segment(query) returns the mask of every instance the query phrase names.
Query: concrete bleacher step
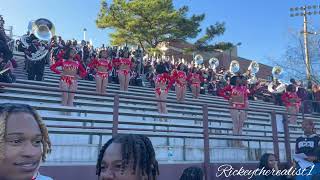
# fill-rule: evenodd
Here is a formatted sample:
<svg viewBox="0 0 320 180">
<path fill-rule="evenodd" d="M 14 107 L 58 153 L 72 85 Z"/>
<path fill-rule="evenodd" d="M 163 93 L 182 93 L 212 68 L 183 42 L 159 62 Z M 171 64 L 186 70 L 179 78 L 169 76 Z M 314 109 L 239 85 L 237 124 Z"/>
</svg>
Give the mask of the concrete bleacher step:
<svg viewBox="0 0 320 180">
<path fill-rule="evenodd" d="M 23 66 L 23 58 L 17 58 L 19 66 L 15 71 L 18 76 L 17 83 L 30 86 L 25 88 L 5 87 L 4 93 L 0 93 L 0 98 L 7 102 L 17 102 L 30 104 L 38 110 L 48 126 L 53 144 L 53 152 L 48 159 L 48 163 L 95 163 L 100 145 L 110 138 L 113 119 L 113 97 L 108 95 L 108 93 L 118 93 L 122 95 L 131 95 L 135 97 L 142 97 L 154 98 L 154 92 L 152 88 L 146 87 L 129 87 L 129 92 L 119 92 L 119 85 L 109 83 L 107 89 L 107 95 L 103 96 L 76 94 L 75 99 L 75 107 L 65 107 L 60 105 L 60 92 L 42 90 L 40 87 L 53 87 L 58 88 L 59 76 L 54 74 L 46 67 L 44 81 L 40 82 L 26 80 L 27 76 Z M 120 98 L 119 111 L 119 132 L 131 133 L 125 128 L 135 128 L 134 133 L 146 134 L 151 138 L 160 161 L 168 161 L 169 147 L 174 155 L 173 160 L 177 162 L 192 162 L 203 161 L 202 107 L 188 104 L 167 103 L 169 113 L 164 115 L 157 113 L 156 102 L 149 100 L 143 101 L 136 99 Z M 225 161 L 223 162 L 257 160 L 262 152 L 272 151 L 273 141 L 270 114 L 259 112 L 250 111 L 245 124 L 243 135 L 236 137 L 232 136 L 232 123 L 229 110 L 227 101 L 222 98 L 209 95 L 202 95 L 198 100 L 192 99 L 191 93 L 188 91 L 186 101 L 195 102 L 201 104 L 215 103 L 218 107 L 209 107 L 210 153 L 213 161 Z M 280 112 L 284 112 L 286 108 L 260 101 L 250 101 L 250 109 L 262 109 Z M 79 90 L 95 92 L 95 82 L 79 80 Z M 301 114 L 299 114 L 298 125 L 290 125 L 291 132 L 291 142 L 303 132 L 300 130 Z M 229 147 L 230 140 L 243 137 L 247 143 L 244 148 Z M 283 141 L 284 133 L 279 133 L 281 160 L 285 160 Z M 174 101 L 176 97 L 174 92 L 170 91 L 168 99 Z M 318 118 L 312 115 L 305 115 L 313 120 Z M 164 132 L 174 130 L 180 133 Z M 316 121 L 316 125 L 319 129 L 320 122 Z M 62 125 L 67 128 L 57 128 Z M 30 87 L 39 87 L 38 89 Z"/>
</svg>

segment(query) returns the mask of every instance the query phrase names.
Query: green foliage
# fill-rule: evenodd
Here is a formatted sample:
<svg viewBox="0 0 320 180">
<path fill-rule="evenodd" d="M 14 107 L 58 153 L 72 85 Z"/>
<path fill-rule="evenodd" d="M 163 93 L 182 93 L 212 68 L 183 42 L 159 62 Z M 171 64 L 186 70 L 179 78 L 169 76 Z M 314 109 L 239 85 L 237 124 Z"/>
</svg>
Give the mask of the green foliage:
<svg viewBox="0 0 320 180">
<path fill-rule="evenodd" d="M 206 31 L 205 35 L 196 41 L 195 45 L 200 48 L 203 47 L 208 46 L 208 43 L 217 36 L 222 35 L 225 31 L 225 25 L 224 21 L 223 23 L 218 22 L 214 25 L 212 25 L 207 28 Z"/>
<path fill-rule="evenodd" d="M 99 28 L 110 28 L 115 31 L 111 34 L 111 40 L 113 45 L 118 45 L 126 43 L 133 44 L 138 44 L 145 49 L 146 48 L 156 48 L 159 43 L 174 40 L 185 40 L 189 38 L 196 38 L 201 31 L 200 24 L 205 18 L 205 14 L 187 16 L 189 9 L 186 5 L 178 9 L 174 8 L 172 0 L 113 0 L 112 4 L 107 4 L 105 0 L 102 0 L 101 7 L 96 23 Z M 206 29 L 206 35 L 198 40 L 199 45 L 205 45 L 215 37 L 215 36 L 223 34 L 225 30 L 224 23 L 217 23 L 211 26 Z"/>
</svg>

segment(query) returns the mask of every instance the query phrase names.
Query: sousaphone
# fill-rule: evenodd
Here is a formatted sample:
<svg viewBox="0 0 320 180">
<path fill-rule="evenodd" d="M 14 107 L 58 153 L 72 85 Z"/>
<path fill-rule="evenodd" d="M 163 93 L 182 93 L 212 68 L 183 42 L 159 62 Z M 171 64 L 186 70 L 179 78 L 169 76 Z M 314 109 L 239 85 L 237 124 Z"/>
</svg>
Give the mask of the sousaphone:
<svg viewBox="0 0 320 180">
<path fill-rule="evenodd" d="M 27 59 L 33 61 L 37 61 L 42 59 L 46 56 L 49 51 L 46 47 L 55 33 L 55 27 L 53 23 L 47 19 L 43 18 L 41 18 L 34 21 L 30 21 L 28 27 L 29 32 L 34 35 L 37 39 L 33 41 L 37 41 L 37 45 L 35 46 L 37 50 L 36 52 L 32 53 L 29 55 L 27 55 Z M 21 41 L 27 49 L 30 45 L 29 43 L 36 43 L 34 42 L 30 42 L 28 43 L 28 39 L 31 36 L 25 35 L 21 37 Z"/>
</svg>

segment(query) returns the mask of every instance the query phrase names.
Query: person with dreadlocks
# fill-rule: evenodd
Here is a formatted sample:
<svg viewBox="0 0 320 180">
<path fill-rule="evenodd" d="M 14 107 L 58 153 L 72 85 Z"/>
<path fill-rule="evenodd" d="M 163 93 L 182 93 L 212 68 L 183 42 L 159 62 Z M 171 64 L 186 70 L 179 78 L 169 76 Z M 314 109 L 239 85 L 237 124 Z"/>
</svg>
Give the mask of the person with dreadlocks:
<svg viewBox="0 0 320 180">
<path fill-rule="evenodd" d="M 158 163 L 155 157 L 155 152 L 151 142 L 149 138 L 143 135 L 127 134 L 119 134 L 114 137 L 107 142 L 102 148 L 99 153 L 96 168 L 96 173 L 100 180 L 156 180 L 159 173 Z"/>
<path fill-rule="evenodd" d="M 0 104 L 0 180 L 31 180 L 38 168 L 41 161 L 45 161 L 47 155 L 51 150 L 51 143 L 49 138 L 48 131 L 42 119 L 34 109 L 28 105 L 7 103 Z"/>
<path fill-rule="evenodd" d="M 180 180 L 203 180 L 203 176 L 204 176 L 202 169 L 198 167 L 189 167 L 184 170 L 182 176 L 181 174 Z"/>
</svg>

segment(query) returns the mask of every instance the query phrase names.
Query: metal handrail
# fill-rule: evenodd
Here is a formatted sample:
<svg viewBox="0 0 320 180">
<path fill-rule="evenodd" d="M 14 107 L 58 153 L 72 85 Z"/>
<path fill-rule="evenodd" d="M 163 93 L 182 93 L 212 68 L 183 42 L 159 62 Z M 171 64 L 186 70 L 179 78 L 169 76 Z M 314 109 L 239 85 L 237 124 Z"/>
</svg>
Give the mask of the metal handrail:
<svg viewBox="0 0 320 180">
<path fill-rule="evenodd" d="M 202 134 L 204 142 L 204 159 L 205 179 L 207 180 L 211 177 L 209 169 L 210 159 L 210 150 L 209 146 L 210 142 L 209 131 L 208 107 L 235 109 L 229 106 L 228 107 L 219 105 L 211 104 L 210 105 L 196 102 L 188 102 L 187 105 L 193 105 L 202 107 L 202 116 L 203 114 L 202 128 L 203 132 L 198 134 Z M 287 113 L 281 112 L 272 111 L 264 110 L 260 110 L 254 109 L 255 112 L 260 112 L 267 113 L 271 115 L 272 136 L 274 149 L 274 152 L 278 158 L 279 156 L 279 139 L 277 130 L 276 117 L 276 113 L 284 116 L 283 120 L 285 137 L 284 137 L 286 153 L 287 161 L 290 162 L 291 156 L 290 141 L 290 137 L 289 130 L 287 122 Z M 164 101 L 156 100 L 155 98 L 139 97 L 128 95 L 120 95 L 116 93 L 108 93 L 108 96 L 114 97 L 112 129 L 108 128 L 92 127 L 86 127 L 89 129 L 107 129 L 112 130 L 112 136 L 116 135 L 120 130 L 133 130 L 137 131 L 137 128 L 119 128 L 119 104 L 122 98 L 128 99 L 129 98 L 139 100 L 151 101 L 166 102 L 176 103 L 176 101 L 170 100 Z M 0 83 L 0 86 L 20 88 L 24 88 L 41 90 L 59 92 L 66 92 L 97 96 L 106 96 L 94 92 L 90 92 L 81 90 L 73 91 L 68 91 L 62 90 L 58 88 L 42 87 L 30 85 Z M 68 128 L 83 128 L 78 126 L 66 126 L 50 125 L 47 127 Z M 177 131 L 153 130 L 151 131 L 158 132 L 173 132 L 182 133 Z M 243 140 L 247 140 L 244 138 L 239 137 L 234 139 Z M 252 109 L 243 109 L 246 111 L 252 111 Z M 100 135 L 100 142 L 102 137 Z M 189 132 L 194 134 L 195 132 Z"/>
</svg>

